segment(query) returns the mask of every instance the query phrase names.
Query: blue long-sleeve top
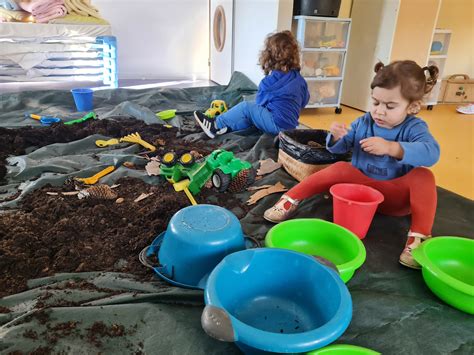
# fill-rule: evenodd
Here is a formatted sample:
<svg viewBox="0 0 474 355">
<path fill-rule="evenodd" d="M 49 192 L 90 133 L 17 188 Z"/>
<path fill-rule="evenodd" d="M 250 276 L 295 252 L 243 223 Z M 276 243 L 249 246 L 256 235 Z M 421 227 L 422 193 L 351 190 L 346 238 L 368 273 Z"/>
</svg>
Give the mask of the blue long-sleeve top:
<svg viewBox="0 0 474 355">
<path fill-rule="evenodd" d="M 306 81 L 301 75 L 299 70 L 291 70 L 287 73 L 274 69 L 271 73 L 261 80 L 256 97 L 256 103 L 266 108 L 272 113 L 275 124 L 282 129 L 292 129 L 297 127 L 300 110 L 306 106 L 309 100 L 309 93 Z"/>
<path fill-rule="evenodd" d="M 332 135 L 328 134 L 326 142 L 327 149 L 331 152 L 337 154 L 346 153 L 352 149 L 352 164 L 369 177 L 380 180 L 387 180 L 396 178 L 404 175 L 415 167 L 422 166 L 432 166 L 439 160 L 440 154 L 440 150 L 439 145 L 429 131 L 427 124 L 422 120 L 414 116 L 409 116 L 400 124 L 390 129 L 380 127 L 375 124 L 369 112 L 352 123 L 348 134 L 333 144 L 331 145 Z M 368 153 L 361 148 L 360 141 L 370 137 L 380 137 L 386 140 L 398 142 L 404 151 L 403 158 L 400 160 L 387 155 L 379 156 Z"/>
</svg>

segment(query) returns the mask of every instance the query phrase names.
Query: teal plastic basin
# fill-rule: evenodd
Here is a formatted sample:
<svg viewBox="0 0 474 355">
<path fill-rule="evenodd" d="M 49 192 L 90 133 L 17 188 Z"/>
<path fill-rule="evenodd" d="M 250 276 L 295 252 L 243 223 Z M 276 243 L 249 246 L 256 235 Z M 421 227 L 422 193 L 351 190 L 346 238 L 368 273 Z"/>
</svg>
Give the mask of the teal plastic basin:
<svg viewBox="0 0 474 355">
<path fill-rule="evenodd" d="M 427 285 L 435 295 L 451 306 L 470 314 L 474 314 L 474 240 L 466 238 L 449 236 L 443 236 L 430 239 L 422 243 L 419 247 L 412 251 L 412 254 L 415 259 L 422 267 L 422 275 Z"/>
<path fill-rule="evenodd" d="M 356 269 L 360 267 L 364 262 L 366 257 L 366 251 L 364 245 L 356 235 L 345 228 L 330 222 L 319 219 L 292 219 L 278 224 L 269 230 L 265 239 L 265 246 L 270 247 L 288 249 L 301 252 L 310 255 L 319 256 L 329 260 L 336 265 L 342 279 L 345 282 L 349 281 L 354 274 Z"/>
</svg>

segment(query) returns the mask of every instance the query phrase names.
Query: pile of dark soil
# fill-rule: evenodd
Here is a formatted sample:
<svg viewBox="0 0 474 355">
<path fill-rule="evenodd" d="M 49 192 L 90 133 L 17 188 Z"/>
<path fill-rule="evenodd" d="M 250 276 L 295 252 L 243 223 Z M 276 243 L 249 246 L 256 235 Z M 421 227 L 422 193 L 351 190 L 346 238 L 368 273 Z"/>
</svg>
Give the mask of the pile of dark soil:
<svg viewBox="0 0 474 355">
<path fill-rule="evenodd" d="M 157 151 L 148 156 L 161 155 L 171 147 L 178 153 L 185 152 L 193 149 L 198 151 L 202 154 L 206 155 L 212 151 L 214 147 L 204 142 L 194 142 L 190 148 L 189 144 L 177 138 L 179 131 L 175 128 L 168 128 L 159 124 L 155 124 L 147 125 L 142 121 L 131 118 L 117 117 L 113 118 L 100 120 L 89 120 L 79 124 L 71 125 L 65 125 L 59 122 L 48 127 L 24 127 L 17 129 L 9 129 L 0 127 L 0 185 L 6 173 L 5 160 L 9 155 L 20 155 L 25 154 L 26 148 L 31 150 L 55 143 L 66 143 L 81 139 L 94 134 L 99 134 L 116 138 L 119 138 L 132 133 L 138 132 L 143 139 L 157 147 Z"/>
<path fill-rule="evenodd" d="M 118 181 L 119 186 L 113 190 L 124 202 L 118 203 L 114 200 L 79 199 L 74 195 L 51 195 L 46 192 L 70 191 L 70 186 L 54 187 L 46 186 L 25 196 L 16 211 L 1 211 L 0 231 L 0 297 L 25 290 L 27 279 L 49 276 L 61 272 L 110 271 L 132 273 L 141 279 L 152 277 L 151 271 L 139 263 L 138 256 L 143 248 L 149 245 L 158 234 L 165 230 L 172 215 L 190 204 L 183 192 L 175 192 L 171 184 L 157 177 L 157 185 L 149 185 L 139 179 L 125 178 Z M 177 131 L 157 125 L 144 125 L 140 120 L 122 119 L 118 121 L 91 121 L 73 129 L 58 125 L 47 128 L 24 128 L 17 130 L 0 130 L 0 155 L 21 154 L 26 148 L 43 146 L 51 143 L 72 141 L 96 133 L 117 137 L 138 131 L 149 143 L 164 139 L 168 147 L 172 146 L 176 152 L 194 150 L 205 155 L 214 147 L 202 147 L 203 143 L 186 144 L 176 137 Z M 204 189 L 197 197 L 198 203 L 211 203 L 237 211 L 239 219 L 249 210 L 230 193 L 218 193 L 214 190 Z M 143 193 L 152 194 L 139 202 L 133 201 Z"/>
</svg>

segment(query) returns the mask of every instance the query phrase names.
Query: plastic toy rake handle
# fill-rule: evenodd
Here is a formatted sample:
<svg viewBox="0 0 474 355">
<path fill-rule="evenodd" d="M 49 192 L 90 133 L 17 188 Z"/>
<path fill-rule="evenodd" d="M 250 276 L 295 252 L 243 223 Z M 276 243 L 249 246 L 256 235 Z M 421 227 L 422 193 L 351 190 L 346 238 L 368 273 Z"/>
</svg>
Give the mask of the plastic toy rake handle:
<svg viewBox="0 0 474 355">
<path fill-rule="evenodd" d="M 183 189 L 185 193 L 190 201 L 192 205 L 197 205 L 197 202 L 196 201 L 191 193 L 188 188 L 185 188 Z"/>
<path fill-rule="evenodd" d="M 66 125 L 70 125 L 86 121 L 86 120 L 91 119 L 91 118 L 96 119 L 96 114 L 94 112 L 90 112 L 81 118 L 74 120 L 63 123 Z"/>
</svg>

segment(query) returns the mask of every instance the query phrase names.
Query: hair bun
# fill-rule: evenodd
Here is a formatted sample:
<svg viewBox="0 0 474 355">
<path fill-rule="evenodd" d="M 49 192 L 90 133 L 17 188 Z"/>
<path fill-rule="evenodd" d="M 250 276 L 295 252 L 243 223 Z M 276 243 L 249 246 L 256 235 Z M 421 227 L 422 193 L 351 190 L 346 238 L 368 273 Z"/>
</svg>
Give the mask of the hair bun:
<svg viewBox="0 0 474 355">
<path fill-rule="evenodd" d="M 429 65 L 431 66 L 426 66 L 422 68 L 423 72 L 428 71 L 429 75 L 429 78 L 427 79 L 427 83 L 433 86 L 435 85 L 439 74 L 439 69 L 438 67 L 434 65 Z"/>
<path fill-rule="evenodd" d="M 377 73 L 384 67 L 384 64 L 383 63 L 379 61 L 378 64 L 377 62 L 374 68 L 374 72 Z"/>
</svg>

